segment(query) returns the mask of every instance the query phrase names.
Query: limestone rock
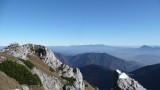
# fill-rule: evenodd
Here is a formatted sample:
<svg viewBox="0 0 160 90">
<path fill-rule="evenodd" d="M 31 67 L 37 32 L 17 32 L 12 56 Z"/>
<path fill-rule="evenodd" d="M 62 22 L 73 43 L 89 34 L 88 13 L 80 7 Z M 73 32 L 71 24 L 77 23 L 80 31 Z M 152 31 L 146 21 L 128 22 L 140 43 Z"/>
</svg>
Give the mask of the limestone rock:
<svg viewBox="0 0 160 90">
<path fill-rule="evenodd" d="M 22 90 L 29 90 L 28 86 L 22 85 Z"/>
<path fill-rule="evenodd" d="M 63 85 L 62 81 L 59 81 L 61 80 L 57 78 L 52 76 L 48 75 L 42 71 L 36 68 L 35 67 L 32 71 L 37 74 L 40 78 L 42 82 L 43 86 L 45 90 L 64 90 L 62 89 Z"/>
<path fill-rule="evenodd" d="M 142 87 L 144 86 L 141 86 L 138 82 L 131 78 L 126 74 L 120 71 L 121 70 L 117 70 L 116 69 L 115 74 L 114 80 L 115 79 L 113 90 L 146 90 L 146 89 Z"/>
</svg>

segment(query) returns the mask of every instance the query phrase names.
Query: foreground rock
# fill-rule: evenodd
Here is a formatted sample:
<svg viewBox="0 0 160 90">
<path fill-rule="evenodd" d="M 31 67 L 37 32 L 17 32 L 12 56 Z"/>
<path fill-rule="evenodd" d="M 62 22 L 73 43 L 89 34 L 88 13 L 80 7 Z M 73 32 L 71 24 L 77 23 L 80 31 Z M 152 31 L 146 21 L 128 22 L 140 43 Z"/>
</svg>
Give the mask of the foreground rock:
<svg viewBox="0 0 160 90">
<path fill-rule="evenodd" d="M 120 71 L 121 70 L 117 70 L 116 69 L 115 74 L 114 81 L 115 79 L 113 90 L 146 90 L 146 89 L 142 87 L 144 86 L 141 86 L 138 82 L 131 78 L 126 74 Z"/>
</svg>

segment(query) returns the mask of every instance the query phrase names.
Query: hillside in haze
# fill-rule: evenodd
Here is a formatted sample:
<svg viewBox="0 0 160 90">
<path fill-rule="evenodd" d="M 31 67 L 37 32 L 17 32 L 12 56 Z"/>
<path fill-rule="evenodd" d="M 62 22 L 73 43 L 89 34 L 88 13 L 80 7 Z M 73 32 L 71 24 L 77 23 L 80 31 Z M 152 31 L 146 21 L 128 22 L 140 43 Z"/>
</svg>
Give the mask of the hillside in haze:
<svg viewBox="0 0 160 90">
<path fill-rule="evenodd" d="M 57 58 L 63 62 L 68 62 L 64 64 L 66 64 L 70 65 L 72 67 L 77 68 L 75 67 L 79 68 L 89 65 L 93 64 L 103 66 L 111 69 L 112 70 L 118 69 L 129 72 L 130 71 L 132 71 L 143 66 L 143 65 L 134 61 L 126 61 L 110 55 L 105 53 L 83 53 L 85 54 L 80 54 L 73 56 L 69 56 L 71 57 L 67 56 L 66 57 L 64 56 L 59 54 L 55 54 Z"/>
<path fill-rule="evenodd" d="M 148 65 L 160 63 L 160 48 L 158 47 L 152 47 L 145 45 L 142 46 L 137 48 L 125 47 L 117 47 L 102 45 L 78 45 L 76 46 L 52 46 L 48 47 L 50 48 L 54 51 L 58 53 L 60 53 L 67 56 L 71 56 L 79 54 L 88 53 L 93 53 L 91 52 L 98 53 L 107 53 L 113 56 L 129 61 L 134 61 L 139 62 L 145 65 Z"/>
</svg>

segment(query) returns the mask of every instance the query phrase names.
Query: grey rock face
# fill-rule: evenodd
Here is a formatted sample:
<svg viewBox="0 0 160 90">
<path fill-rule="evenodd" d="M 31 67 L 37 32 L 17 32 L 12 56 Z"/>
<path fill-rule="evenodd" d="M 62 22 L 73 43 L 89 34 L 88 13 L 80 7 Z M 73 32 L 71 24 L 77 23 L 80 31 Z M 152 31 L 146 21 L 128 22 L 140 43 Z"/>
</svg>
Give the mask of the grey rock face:
<svg viewBox="0 0 160 90">
<path fill-rule="evenodd" d="M 115 73 L 115 81 L 114 85 L 113 90 L 146 90 L 146 89 L 142 87 L 144 86 L 141 86 L 138 82 L 131 78 L 126 74 L 121 72 L 120 70 L 116 70 Z"/>
<path fill-rule="evenodd" d="M 3 49 L 2 48 L 2 52 L 6 52 L 10 55 L 12 55 L 19 58 L 23 59 L 27 59 L 27 54 L 31 54 L 31 51 L 28 45 L 26 46 L 27 45 L 22 45 L 22 46 L 16 43 L 12 43 L 14 44 L 11 44 Z"/>
<path fill-rule="evenodd" d="M 44 89 L 47 90 L 64 90 L 62 88 L 64 85 L 61 80 L 56 77 L 48 75 L 42 71 L 36 68 L 35 68 L 31 71 L 37 74 L 40 78 L 43 84 Z"/>
<path fill-rule="evenodd" d="M 28 86 L 22 85 L 22 90 L 29 90 Z"/>
<path fill-rule="evenodd" d="M 5 59 L 6 61 L 6 57 L 0 56 L 0 63 L 4 61 Z"/>
</svg>

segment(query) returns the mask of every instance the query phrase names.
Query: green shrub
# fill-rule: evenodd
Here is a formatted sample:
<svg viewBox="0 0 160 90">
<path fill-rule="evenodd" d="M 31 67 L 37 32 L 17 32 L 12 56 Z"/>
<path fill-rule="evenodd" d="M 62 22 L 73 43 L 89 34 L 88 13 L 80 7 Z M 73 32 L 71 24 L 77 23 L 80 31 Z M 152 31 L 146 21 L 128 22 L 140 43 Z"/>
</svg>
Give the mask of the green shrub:
<svg viewBox="0 0 160 90">
<path fill-rule="evenodd" d="M 86 84 L 85 87 L 88 87 L 88 84 Z"/>
<path fill-rule="evenodd" d="M 0 64 L 0 70 L 4 72 L 9 76 L 17 80 L 20 84 L 35 85 L 42 85 L 40 78 L 35 74 L 33 74 L 24 66 L 15 62 L 10 60 L 7 60 L 1 63 Z"/>
<path fill-rule="evenodd" d="M 73 71 L 75 73 L 77 73 L 77 69 L 74 68 Z"/>
<path fill-rule="evenodd" d="M 55 70 L 51 67 L 49 67 L 49 69 L 51 72 L 55 72 Z"/>
<path fill-rule="evenodd" d="M 58 70 L 63 71 L 63 69 L 62 64 L 59 68 L 58 66 Z"/>
<path fill-rule="evenodd" d="M 61 78 L 67 80 L 68 81 L 68 85 L 73 85 L 76 80 L 75 78 L 71 77 L 65 77 L 61 76 Z"/>
<path fill-rule="evenodd" d="M 32 63 L 28 60 L 23 60 L 24 63 L 28 68 L 33 69 L 34 65 L 33 63 Z"/>
</svg>

